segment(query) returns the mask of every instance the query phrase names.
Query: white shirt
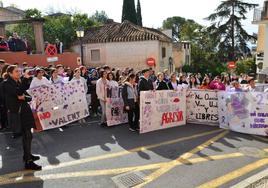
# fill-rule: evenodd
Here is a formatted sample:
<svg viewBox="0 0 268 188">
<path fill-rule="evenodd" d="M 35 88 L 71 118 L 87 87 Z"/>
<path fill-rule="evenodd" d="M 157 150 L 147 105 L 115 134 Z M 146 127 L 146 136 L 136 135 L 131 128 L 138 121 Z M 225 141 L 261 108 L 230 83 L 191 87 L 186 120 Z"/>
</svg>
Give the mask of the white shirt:
<svg viewBox="0 0 268 188">
<path fill-rule="evenodd" d="M 30 89 L 40 86 L 45 85 L 49 85 L 50 84 L 49 80 L 45 77 L 42 77 L 42 79 L 38 79 L 37 77 L 34 77 L 30 85 Z"/>
<path fill-rule="evenodd" d="M 118 87 L 119 85 L 116 81 L 112 80 L 110 81 L 108 81 L 108 86 L 111 87 Z"/>
</svg>

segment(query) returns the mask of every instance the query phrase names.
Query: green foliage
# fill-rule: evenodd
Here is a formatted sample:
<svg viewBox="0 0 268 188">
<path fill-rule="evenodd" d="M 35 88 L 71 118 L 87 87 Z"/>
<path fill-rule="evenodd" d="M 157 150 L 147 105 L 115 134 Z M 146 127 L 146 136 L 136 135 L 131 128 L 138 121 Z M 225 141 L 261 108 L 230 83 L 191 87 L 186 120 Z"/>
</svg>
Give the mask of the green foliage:
<svg viewBox="0 0 268 188">
<path fill-rule="evenodd" d="M 92 21 L 102 24 L 106 23 L 106 22 L 109 18 L 107 14 L 106 15 L 105 11 L 99 11 L 101 12 L 97 11 L 96 10 L 95 14 L 92 15 L 91 18 Z"/>
<path fill-rule="evenodd" d="M 42 14 L 41 13 L 38 9 L 34 8 L 35 9 L 27 9 L 25 12 L 25 17 L 26 19 L 37 18 L 42 18 Z"/>
<path fill-rule="evenodd" d="M 221 2 L 221 3 L 216 9 L 215 13 L 212 14 L 206 19 L 212 22 L 212 25 L 208 28 L 211 34 L 218 37 L 218 45 L 219 51 L 221 55 L 221 59 L 224 61 L 232 60 L 236 60 L 240 58 L 245 54 L 249 54 L 250 50 L 247 45 L 248 41 L 256 39 L 255 37 L 249 34 L 245 30 L 242 25 L 242 21 L 247 19 L 246 14 L 255 7 L 257 6 L 257 4 L 247 3 L 241 0 L 226 0 Z"/>
<path fill-rule="evenodd" d="M 142 26 L 143 26 L 142 20 L 142 16 L 141 9 L 140 0 L 138 0 L 137 5 L 137 25 Z"/>
<path fill-rule="evenodd" d="M 225 63 L 221 62 L 218 57 L 217 48 L 217 37 L 211 36 L 207 29 L 201 25 L 197 23 L 192 20 L 188 20 L 184 18 L 180 17 L 171 17 L 163 22 L 163 29 L 173 29 L 173 37 L 175 41 L 179 40 L 180 41 L 189 41 L 191 45 L 191 65 L 186 65 L 182 68 L 184 72 L 200 73 L 211 73 L 216 76 L 222 72 L 226 71 L 226 67 Z"/>
<path fill-rule="evenodd" d="M 255 62 L 253 58 L 246 58 L 248 59 L 238 61 L 236 64 L 236 68 L 237 67 L 235 71 L 238 74 L 244 73 L 246 74 L 255 73 L 256 71 L 256 67 Z"/>
<path fill-rule="evenodd" d="M 89 18 L 87 14 L 76 14 L 72 16 L 66 15 L 64 15 L 56 17 L 52 17 L 48 16 L 44 17 L 45 19 L 44 28 L 44 40 L 50 42 L 50 43 L 54 43 L 57 38 L 61 40 L 64 44 L 64 48 L 67 49 L 69 48 L 76 38 L 76 29 L 79 27 L 83 27 L 86 32 L 91 26 L 98 24 L 96 22 Z M 34 35 L 33 29 L 31 24 L 26 24 L 22 23 L 24 24 L 17 24 L 9 30 L 7 32 L 7 36 L 11 36 L 13 32 L 17 32 L 21 37 L 26 37 L 31 43 L 34 49 L 35 44 Z M 36 9 L 28 9 L 30 10 L 26 10 L 26 17 L 29 18 L 41 18 L 41 12 Z M 99 15 L 104 15 L 102 11 Z"/>
<path fill-rule="evenodd" d="M 137 12 L 136 14 L 135 4 L 134 0 L 124 0 L 123 4 L 122 17 L 122 21 L 123 23 L 126 19 L 127 20 L 137 25 Z"/>
</svg>

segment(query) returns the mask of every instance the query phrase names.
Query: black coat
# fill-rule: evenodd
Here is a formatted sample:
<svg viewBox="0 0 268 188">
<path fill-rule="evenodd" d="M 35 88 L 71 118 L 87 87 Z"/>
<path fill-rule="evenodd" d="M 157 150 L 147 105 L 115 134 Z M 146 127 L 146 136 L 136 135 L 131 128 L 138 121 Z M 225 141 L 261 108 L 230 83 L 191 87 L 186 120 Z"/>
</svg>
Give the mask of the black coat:
<svg viewBox="0 0 268 188">
<path fill-rule="evenodd" d="M 24 86 L 21 82 L 17 82 L 11 78 L 9 77 L 4 83 L 5 102 L 8 114 L 9 113 L 13 113 L 15 114 L 20 112 L 21 126 L 23 128 L 29 129 L 31 128 L 35 128 L 35 123 L 31 108 L 30 107 L 28 103 L 29 102 L 31 101 L 31 97 L 28 94 L 23 88 L 25 88 L 28 86 Z M 17 96 L 21 96 L 24 95 L 26 100 L 19 100 Z"/>
<path fill-rule="evenodd" d="M 166 82 L 164 81 L 160 81 L 162 82 L 157 81 L 156 86 L 157 84 L 156 89 L 157 90 L 169 90 L 169 88 Z"/>
<path fill-rule="evenodd" d="M 153 84 L 149 78 L 148 80 L 143 77 L 141 77 L 138 84 L 138 93 L 140 94 L 141 91 L 149 91 L 154 89 Z"/>
</svg>

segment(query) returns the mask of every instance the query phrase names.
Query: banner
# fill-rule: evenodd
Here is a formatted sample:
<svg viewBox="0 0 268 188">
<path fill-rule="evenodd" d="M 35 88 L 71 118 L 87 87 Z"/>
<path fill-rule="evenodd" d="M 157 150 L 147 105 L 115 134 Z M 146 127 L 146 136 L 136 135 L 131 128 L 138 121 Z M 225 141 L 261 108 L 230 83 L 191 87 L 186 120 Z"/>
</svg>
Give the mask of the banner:
<svg viewBox="0 0 268 188">
<path fill-rule="evenodd" d="M 156 92 L 151 91 L 141 92 L 140 99 L 140 133 L 146 133 L 152 131 L 185 125 L 186 123 L 186 90 L 184 89 L 179 91 L 172 91 L 168 90 L 164 91 L 154 91 Z"/>
<path fill-rule="evenodd" d="M 217 125 L 219 124 L 218 109 L 218 100 L 217 91 L 199 90 L 188 90 L 187 93 L 187 122 L 196 124 Z"/>
<path fill-rule="evenodd" d="M 37 125 L 41 125 L 41 130 L 46 130 L 60 127 L 87 117 L 89 115 L 89 111 L 86 99 L 86 96 L 83 83 L 79 81 L 70 81 L 72 82 L 55 84 L 50 85 L 42 86 L 28 90 L 29 93 L 32 97 L 31 107 L 36 118 L 38 120 Z"/>
<path fill-rule="evenodd" d="M 220 127 L 225 129 L 229 129 L 233 131 L 249 134 L 261 135 L 266 136 L 268 135 L 268 93 L 252 92 L 241 92 L 237 93 L 231 92 L 218 92 L 219 102 L 219 115 Z"/>
<path fill-rule="evenodd" d="M 107 94 L 106 111 L 107 125 L 110 126 L 111 126 L 128 123 L 128 118 L 127 113 L 124 112 L 124 103 L 122 97 L 122 87 L 110 87 L 112 88 L 107 88 Z"/>
</svg>

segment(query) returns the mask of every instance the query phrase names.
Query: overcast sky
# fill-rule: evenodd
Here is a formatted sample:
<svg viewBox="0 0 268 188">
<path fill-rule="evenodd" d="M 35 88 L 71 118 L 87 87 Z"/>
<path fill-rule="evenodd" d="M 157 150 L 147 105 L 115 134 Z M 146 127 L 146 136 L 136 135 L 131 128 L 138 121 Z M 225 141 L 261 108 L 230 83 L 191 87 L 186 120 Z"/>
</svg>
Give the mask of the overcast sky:
<svg viewBox="0 0 268 188">
<path fill-rule="evenodd" d="M 157 28 L 161 26 L 163 21 L 168 17 L 175 16 L 179 16 L 184 17 L 189 19 L 193 19 L 197 22 L 204 25 L 210 24 L 203 19 L 214 11 L 221 1 L 221 0 L 156 0 L 140 0 L 142 9 L 143 20 L 143 24 L 148 27 L 152 27 Z M 16 4 L 19 8 L 24 9 L 33 8 L 37 8 L 45 12 L 52 8 L 55 10 L 66 11 L 74 10 L 91 15 L 97 10 L 104 10 L 108 15 L 111 18 L 118 22 L 122 21 L 121 20 L 121 15 L 123 0 L 2 0 L 4 6 L 8 6 L 11 4 Z M 257 32 L 257 26 L 252 25 L 251 23 L 253 16 L 253 10 L 248 15 L 248 20 L 245 22 L 243 24 L 250 33 Z M 247 0 L 247 2 L 256 3 L 262 7 L 264 0 Z"/>
</svg>

